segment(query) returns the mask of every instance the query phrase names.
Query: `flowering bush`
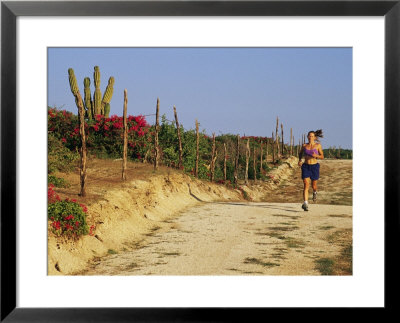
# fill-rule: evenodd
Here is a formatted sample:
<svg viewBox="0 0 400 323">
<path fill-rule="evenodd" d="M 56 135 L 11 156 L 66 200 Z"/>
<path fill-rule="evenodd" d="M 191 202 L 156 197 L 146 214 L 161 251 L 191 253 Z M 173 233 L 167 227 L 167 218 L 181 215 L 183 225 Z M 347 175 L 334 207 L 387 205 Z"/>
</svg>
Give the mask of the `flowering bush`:
<svg viewBox="0 0 400 323">
<path fill-rule="evenodd" d="M 105 153 L 107 155 L 111 157 L 120 157 L 123 152 L 123 117 L 121 117 L 114 115 L 109 118 L 107 118 L 101 115 L 97 115 L 94 120 L 88 124 L 88 148 L 95 152 Z M 151 139 L 150 127 L 143 116 L 139 115 L 140 116 L 127 116 L 128 140 L 128 156 L 133 159 L 141 160 L 149 149 L 151 149 L 152 137 Z M 79 137 L 79 129 L 75 129 L 74 131 Z"/>
<path fill-rule="evenodd" d="M 87 150 L 102 157 L 121 157 L 123 150 L 123 118 L 115 115 L 108 118 L 102 115 L 96 115 L 94 119 L 89 121 L 85 122 L 85 132 L 87 136 Z M 72 151 L 74 151 L 81 146 L 80 139 L 80 132 L 78 116 L 66 111 L 60 111 L 54 108 L 48 108 L 48 132 L 58 140 L 60 144 Z M 144 116 L 127 116 L 128 138 L 128 156 L 133 159 L 141 160 L 152 147 L 151 127 L 146 121 Z"/>
<path fill-rule="evenodd" d="M 63 202 L 58 195 L 54 191 L 54 185 L 50 184 L 48 188 L 48 218 L 50 230 L 58 236 L 65 236 L 69 238 L 78 238 L 78 237 L 89 233 L 89 228 L 86 222 L 87 207 L 84 205 L 76 202 L 76 200 L 65 199 Z M 92 227 L 90 231 L 92 232 Z"/>
</svg>

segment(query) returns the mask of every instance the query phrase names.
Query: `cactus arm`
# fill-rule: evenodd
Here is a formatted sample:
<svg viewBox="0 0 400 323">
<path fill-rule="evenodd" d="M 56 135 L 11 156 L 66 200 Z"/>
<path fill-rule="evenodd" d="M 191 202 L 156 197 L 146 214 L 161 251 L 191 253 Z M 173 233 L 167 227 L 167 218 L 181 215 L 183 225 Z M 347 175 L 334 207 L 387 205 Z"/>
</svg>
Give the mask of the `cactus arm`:
<svg viewBox="0 0 400 323">
<path fill-rule="evenodd" d="M 71 68 L 68 69 L 69 81 L 71 91 L 75 97 L 79 90 L 76 79 L 74 72 L 75 71 Z"/>
<path fill-rule="evenodd" d="M 95 114 L 102 114 L 102 108 L 101 104 L 102 98 L 100 87 L 100 71 L 98 66 L 95 66 L 94 69 L 94 82 L 95 86 L 94 101 L 94 106 Z"/>
<path fill-rule="evenodd" d="M 86 109 L 86 112 L 89 120 L 92 120 L 93 118 L 93 113 L 91 96 L 90 85 L 90 78 L 88 77 L 87 76 L 84 80 L 84 101 Z"/>
<path fill-rule="evenodd" d="M 104 115 L 106 115 L 105 106 L 110 103 L 113 94 L 114 78 L 115 77 L 110 77 L 108 83 L 107 87 L 104 93 L 104 95 L 102 101 L 102 108 L 104 111 Z"/>
</svg>

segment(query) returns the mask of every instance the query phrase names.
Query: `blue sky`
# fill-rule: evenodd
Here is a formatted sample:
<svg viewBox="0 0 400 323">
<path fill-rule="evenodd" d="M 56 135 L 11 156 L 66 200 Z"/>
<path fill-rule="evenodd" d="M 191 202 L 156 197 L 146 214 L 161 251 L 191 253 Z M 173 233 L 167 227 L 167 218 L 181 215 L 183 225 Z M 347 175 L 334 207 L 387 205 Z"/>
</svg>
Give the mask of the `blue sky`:
<svg viewBox="0 0 400 323">
<path fill-rule="evenodd" d="M 48 48 L 48 106 L 64 109 L 77 113 L 77 108 L 68 83 L 68 68 L 74 68 L 81 94 L 83 94 L 83 78 L 89 75 L 91 79 L 92 95 L 94 91 L 93 76 L 94 66 L 99 66 L 101 75 L 101 92 L 105 91 L 110 75 L 115 77 L 114 93 L 111 102 L 111 114 L 122 115 L 124 89 L 128 90 L 128 115 L 151 115 L 146 118 L 151 125 L 155 122 L 155 112 L 157 96 L 160 100 L 160 115 L 165 114 L 168 120 L 174 120 L 173 108 L 175 104 L 180 122 L 186 129 L 194 129 L 196 117 L 206 134 L 236 134 L 252 136 L 270 136 L 275 129 L 277 116 L 284 125 L 285 142 L 289 142 L 290 128 L 292 128 L 296 143 L 309 130 L 323 129 L 324 137 L 321 141 L 323 148 L 333 146 L 352 149 L 352 48 L 243 48 Z"/>
</svg>

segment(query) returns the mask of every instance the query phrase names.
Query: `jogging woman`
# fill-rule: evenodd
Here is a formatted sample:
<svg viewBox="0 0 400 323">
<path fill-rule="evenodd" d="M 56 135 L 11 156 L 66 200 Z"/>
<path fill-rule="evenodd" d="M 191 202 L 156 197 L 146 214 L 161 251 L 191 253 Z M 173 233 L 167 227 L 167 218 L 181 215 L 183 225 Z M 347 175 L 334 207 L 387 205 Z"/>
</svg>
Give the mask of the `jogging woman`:
<svg viewBox="0 0 400 323">
<path fill-rule="evenodd" d="M 303 201 L 302 207 L 304 211 L 308 211 L 308 193 L 310 185 L 310 179 L 313 191 L 313 201 L 315 202 L 317 198 L 317 182 L 319 178 L 319 173 L 320 165 L 317 160 L 320 159 L 324 159 L 322 147 L 319 142 L 318 138 L 323 138 L 322 130 L 317 130 L 315 131 L 309 131 L 307 136 L 308 140 L 308 143 L 304 144 L 301 149 L 299 153 L 299 161 L 298 165 L 301 167 L 302 173 L 302 178 L 304 185 L 303 197 L 304 203 Z M 304 162 L 301 160 L 304 155 Z"/>
</svg>

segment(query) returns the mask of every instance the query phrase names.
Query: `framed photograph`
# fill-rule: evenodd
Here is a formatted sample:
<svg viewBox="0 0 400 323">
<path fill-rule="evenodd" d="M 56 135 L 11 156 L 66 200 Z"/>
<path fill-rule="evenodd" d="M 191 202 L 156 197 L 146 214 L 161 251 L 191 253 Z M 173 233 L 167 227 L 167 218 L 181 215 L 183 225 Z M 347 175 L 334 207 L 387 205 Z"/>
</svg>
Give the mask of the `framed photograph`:
<svg viewBox="0 0 400 323">
<path fill-rule="evenodd" d="M 1 320 L 7 322 L 34 321 L 70 322 L 183 321 L 238 321 L 240 316 L 253 317 L 274 310 L 374 308 L 381 317 L 383 310 L 394 310 L 393 287 L 398 285 L 393 256 L 397 254 L 395 238 L 399 233 L 398 182 L 399 162 L 400 6 L 399 1 L 259 1 L 3 1 L 1 5 L 1 173 Z M 253 256 L 256 243 L 264 250 L 271 240 L 258 240 L 241 254 L 240 266 L 231 265 L 215 272 L 203 270 L 207 263 L 196 263 L 197 271 L 173 270 L 165 275 L 156 270 L 140 270 L 131 259 L 119 265 L 125 272 L 109 272 L 92 262 L 93 270 L 81 270 L 74 257 L 59 260 L 68 253 L 52 239 L 70 231 L 73 237 L 83 232 L 94 239 L 85 248 L 95 255 L 103 248 L 111 259 L 117 252 L 109 245 L 101 246 L 103 230 L 95 228 L 114 225 L 110 219 L 90 217 L 84 228 L 75 216 L 57 219 L 45 215 L 51 200 L 61 199 L 48 185 L 49 151 L 77 144 L 82 122 L 76 117 L 76 129 L 64 134 L 55 116 L 68 119 L 69 113 L 61 108 L 66 101 L 76 113 L 77 106 L 88 121 L 92 136 L 87 140 L 91 156 L 108 153 L 108 168 L 120 160 L 109 151 L 123 147 L 113 143 L 99 151 L 92 149 L 99 128 L 114 127 L 117 138 L 122 138 L 123 119 L 119 120 L 124 104 L 121 85 L 113 86 L 120 98 L 106 102 L 115 81 L 105 61 L 116 69 L 139 76 L 125 80 L 130 103 L 143 108 L 138 113 L 158 120 L 159 99 L 175 111 L 164 115 L 161 122 L 174 128 L 178 121 L 175 108 L 192 105 L 189 117 L 182 113 L 181 126 L 195 129 L 193 118 L 200 117 L 218 136 L 239 132 L 236 151 L 247 149 L 244 143 L 246 138 L 254 150 L 254 169 L 241 170 L 244 183 L 250 179 L 257 180 L 255 144 L 265 139 L 267 149 L 260 153 L 259 178 L 276 184 L 272 173 L 263 173 L 263 169 L 279 168 L 283 158 L 305 173 L 297 158 L 315 147 L 317 156 L 305 157 L 305 162 L 320 156 L 352 160 L 349 168 L 341 161 L 337 169 L 330 169 L 334 192 L 322 192 L 320 213 L 325 200 L 331 205 L 326 214 L 312 212 L 313 204 L 304 203 L 294 216 L 294 205 L 278 212 L 275 205 L 261 205 L 271 209 L 275 231 L 265 231 L 263 219 L 254 213 L 243 230 L 255 236 L 284 241 L 295 258 L 320 260 L 318 269 L 302 270 L 300 264 L 278 269 L 285 255 L 275 247 L 272 262 Z M 313 254 L 302 251 L 302 239 L 288 238 L 287 232 L 303 214 L 308 214 L 309 232 L 325 231 L 324 243 L 334 245 L 331 230 L 337 226 L 351 236 L 337 238 L 344 250 L 352 251 L 340 255 L 343 266 L 335 271 L 330 258 L 317 257 L 319 244 Z M 281 112 L 298 100 L 300 109 L 292 116 L 285 115 L 295 126 L 295 142 L 280 143 L 285 126 L 270 118 L 275 132 L 250 134 L 264 122 L 259 101 L 250 96 L 256 92 L 269 103 L 269 107 L 282 105 Z M 215 161 L 223 152 L 221 144 L 212 151 L 210 164 L 177 166 L 178 151 L 162 150 L 165 166 L 193 170 L 192 177 L 198 177 L 199 169 L 213 181 L 227 181 L 221 165 L 215 176 Z M 76 150 L 80 158 L 80 177 L 70 179 L 74 190 L 81 189 L 78 201 L 68 199 L 69 188 L 56 190 L 69 205 L 87 213 L 85 203 L 99 192 L 89 191 L 86 200 L 83 153 Z M 330 134 L 323 152 L 312 145 L 320 131 L 303 134 L 302 143 L 298 132 L 317 112 Z M 126 149 L 132 158 L 147 160 L 157 169 L 158 142 L 150 138 L 137 149 L 131 142 Z M 129 116 L 128 121 L 138 138 L 146 138 L 146 119 Z M 166 264 L 161 256 L 176 259 L 187 252 L 160 251 L 156 241 L 154 252 L 158 269 Z M 243 201 L 249 202 L 252 194 L 237 183 L 238 171 L 233 164 L 229 174 Z M 93 101 L 83 98 L 84 73 L 93 73 Z M 122 200 L 113 206 L 116 217 L 123 208 L 135 208 Z M 200 202 L 204 195 L 192 184 L 189 195 Z M 231 108 L 228 119 L 213 124 L 212 119 L 222 119 L 226 113 L 221 97 Z M 62 79 L 68 93 L 59 100 L 57 87 Z M 158 89 L 152 105 L 140 100 L 142 96 L 154 97 L 151 87 Z M 228 203 L 220 206 L 218 219 L 231 212 Z M 97 99 L 100 70 L 104 92 L 103 100 Z M 181 225 L 167 217 L 162 222 L 174 230 Z M 151 211 L 143 209 L 144 222 L 155 222 Z M 196 245 L 199 252 L 208 248 L 200 236 Z M 208 96 L 197 96 L 196 87 L 201 86 Z M 350 178 L 346 183 L 335 182 L 341 175 Z M 234 140 L 228 136 L 224 142 L 234 148 Z M 212 113 L 201 106 L 215 104 Z M 121 248 L 126 251 L 139 249 L 137 245 Z M 167 185 L 172 173 L 166 170 L 165 177 Z M 82 94 L 74 88 L 75 76 Z M 204 134 L 204 140 L 212 141 L 211 134 Z M 237 103 L 251 107 L 239 110 Z M 290 195 L 280 198 L 290 204 Z M 348 150 L 339 147 L 344 142 L 349 145 Z M 81 72 L 86 63 L 91 71 Z M 246 121 L 253 126 L 239 128 Z M 155 144 L 150 153 L 144 147 Z M 225 236 L 215 236 L 220 244 Z M 195 135 L 194 129 L 184 135 Z M 300 79 L 313 81 L 302 84 Z"/>
</svg>

